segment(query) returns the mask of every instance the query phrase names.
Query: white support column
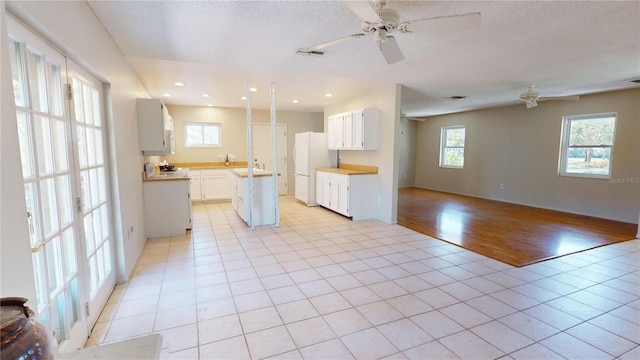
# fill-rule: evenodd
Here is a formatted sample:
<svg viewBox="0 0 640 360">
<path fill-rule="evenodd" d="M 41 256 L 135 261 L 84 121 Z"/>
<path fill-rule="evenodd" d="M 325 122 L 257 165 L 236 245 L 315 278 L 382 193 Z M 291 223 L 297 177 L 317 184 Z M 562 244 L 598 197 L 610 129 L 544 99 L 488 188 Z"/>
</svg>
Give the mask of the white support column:
<svg viewBox="0 0 640 360">
<path fill-rule="evenodd" d="M 252 123 L 251 100 L 251 85 L 250 81 L 247 81 L 247 94 L 246 107 L 247 121 L 246 119 L 247 127 L 247 139 L 248 159 L 247 163 L 248 169 L 248 180 L 249 192 L 248 190 L 249 197 L 248 201 L 249 213 L 249 225 L 251 230 L 255 230 L 255 227 L 253 219 L 254 197 L 253 195 L 254 191 L 253 174 L 253 157 L 252 134 Z"/>
<path fill-rule="evenodd" d="M 273 203 L 275 214 L 275 226 L 279 227 L 280 223 L 279 212 L 279 196 L 278 183 L 277 150 L 276 116 L 275 86 L 275 82 L 272 82 L 270 86 L 270 112 L 271 128 L 272 162 L 273 195 Z M 286 174 L 282 174 L 282 176 L 286 176 Z"/>
</svg>

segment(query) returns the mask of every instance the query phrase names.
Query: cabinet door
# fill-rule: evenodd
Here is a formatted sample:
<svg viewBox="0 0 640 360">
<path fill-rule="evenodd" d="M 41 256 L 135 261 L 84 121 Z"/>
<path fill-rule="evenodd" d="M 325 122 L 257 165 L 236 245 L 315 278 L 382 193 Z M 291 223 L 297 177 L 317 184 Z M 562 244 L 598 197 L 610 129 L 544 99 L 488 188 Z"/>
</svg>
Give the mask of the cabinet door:
<svg viewBox="0 0 640 360">
<path fill-rule="evenodd" d="M 344 134 L 343 143 L 343 149 L 354 149 L 354 141 L 355 129 L 353 125 L 353 113 L 349 112 L 344 114 L 343 117 Z"/>
<path fill-rule="evenodd" d="M 330 199 L 329 208 L 335 211 L 338 211 L 339 201 L 339 183 L 331 178 L 330 183 Z"/>
<path fill-rule="evenodd" d="M 353 138 L 353 149 L 357 149 L 360 150 L 364 149 L 364 111 L 356 111 L 352 113 Z"/>
<path fill-rule="evenodd" d="M 316 203 L 319 205 L 323 205 L 323 179 L 319 177 L 316 177 Z"/>
<path fill-rule="evenodd" d="M 330 207 L 331 201 L 331 183 L 329 178 L 323 178 L 322 181 L 323 182 L 322 187 L 322 201 L 323 201 L 322 205 L 326 207 Z"/>
<path fill-rule="evenodd" d="M 223 175 L 217 175 L 213 176 L 203 176 L 202 178 L 203 190 L 202 188 L 203 195 L 204 200 L 210 200 L 229 199 L 230 195 L 229 182 L 227 176 Z"/>
<path fill-rule="evenodd" d="M 349 210 L 349 182 L 341 181 L 338 184 L 338 202 L 336 211 L 344 215 L 348 216 L 350 215 Z"/>
<path fill-rule="evenodd" d="M 200 175 L 191 175 L 192 180 L 191 181 L 190 186 L 191 196 L 191 200 L 194 201 L 202 200 L 201 178 Z"/>
<path fill-rule="evenodd" d="M 344 146 L 344 125 L 342 113 L 337 115 L 333 115 L 328 118 L 328 148 L 331 150 L 342 149 Z"/>
<path fill-rule="evenodd" d="M 145 151 L 158 152 L 157 154 L 151 153 L 148 155 L 165 155 L 165 151 L 167 146 L 166 141 L 166 127 L 168 123 L 168 113 L 163 103 L 157 99 L 137 99 L 137 111 L 139 131 L 139 140 L 140 150 Z"/>
</svg>

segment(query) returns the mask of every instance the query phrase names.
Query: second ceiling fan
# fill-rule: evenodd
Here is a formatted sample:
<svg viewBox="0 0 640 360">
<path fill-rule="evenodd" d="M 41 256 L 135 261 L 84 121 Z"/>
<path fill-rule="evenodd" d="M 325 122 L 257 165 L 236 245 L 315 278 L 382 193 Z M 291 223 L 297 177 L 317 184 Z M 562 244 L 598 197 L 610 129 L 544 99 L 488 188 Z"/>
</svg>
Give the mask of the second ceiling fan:
<svg viewBox="0 0 640 360">
<path fill-rule="evenodd" d="M 534 90 L 535 84 L 531 84 L 527 86 L 528 90 L 520 94 L 520 98 L 515 101 L 524 102 L 527 108 L 527 109 L 535 107 L 538 105 L 538 101 L 554 100 L 569 101 L 576 101 L 580 99 L 578 95 L 570 96 L 542 97 Z"/>
<path fill-rule="evenodd" d="M 315 55 L 323 55 L 325 48 L 354 39 L 369 35 L 374 35 L 376 43 L 388 64 L 396 63 L 403 60 L 404 56 L 394 37 L 388 34 L 396 32 L 404 33 L 444 31 L 473 29 L 479 27 L 481 19 L 480 12 L 457 15 L 436 17 L 425 19 L 401 21 L 398 12 L 394 9 L 385 7 L 387 0 L 376 0 L 374 6 L 368 1 L 345 1 L 344 2 L 356 16 L 362 20 L 362 32 L 343 37 L 298 50 L 298 54 Z"/>
</svg>

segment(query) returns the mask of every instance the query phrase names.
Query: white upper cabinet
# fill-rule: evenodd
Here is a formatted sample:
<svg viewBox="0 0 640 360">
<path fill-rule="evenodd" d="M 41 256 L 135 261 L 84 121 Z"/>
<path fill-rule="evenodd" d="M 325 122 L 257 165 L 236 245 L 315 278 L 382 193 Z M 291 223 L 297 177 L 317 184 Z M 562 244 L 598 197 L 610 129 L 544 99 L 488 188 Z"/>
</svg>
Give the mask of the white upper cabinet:
<svg viewBox="0 0 640 360">
<path fill-rule="evenodd" d="M 378 141 L 379 133 L 378 129 L 379 121 L 379 113 L 377 109 L 359 109 L 361 110 L 347 112 L 329 116 L 328 119 L 328 133 L 329 135 L 328 146 L 330 150 L 376 150 L 378 146 Z"/>
<path fill-rule="evenodd" d="M 344 129 L 343 114 L 336 114 L 328 117 L 328 149 L 331 150 L 342 149 L 344 146 L 343 142 L 344 136 Z"/>
<path fill-rule="evenodd" d="M 166 155 L 174 153 L 175 145 L 173 120 L 169 114 L 165 105 L 158 99 L 137 99 L 137 108 L 139 131 L 139 137 L 140 149 L 144 155 Z"/>
</svg>

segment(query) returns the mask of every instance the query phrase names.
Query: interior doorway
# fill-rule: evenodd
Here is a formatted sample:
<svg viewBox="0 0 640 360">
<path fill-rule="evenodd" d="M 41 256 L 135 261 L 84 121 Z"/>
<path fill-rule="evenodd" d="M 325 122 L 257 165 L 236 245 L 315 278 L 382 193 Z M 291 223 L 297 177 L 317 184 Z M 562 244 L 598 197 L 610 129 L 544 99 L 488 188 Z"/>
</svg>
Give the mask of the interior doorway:
<svg viewBox="0 0 640 360">
<path fill-rule="evenodd" d="M 253 165 L 263 167 L 269 171 L 273 171 L 272 159 L 271 124 L 259 124 L 253 123 Z M 278 195 L 286 195 L 288 190 L 287 173 L 288 175 L 287 156 L 287 131 L 286 124 L 276 124 L 276 144 L 277 168 L 276 170 L 279 175 L 278 180 Z"/>
</svg>

